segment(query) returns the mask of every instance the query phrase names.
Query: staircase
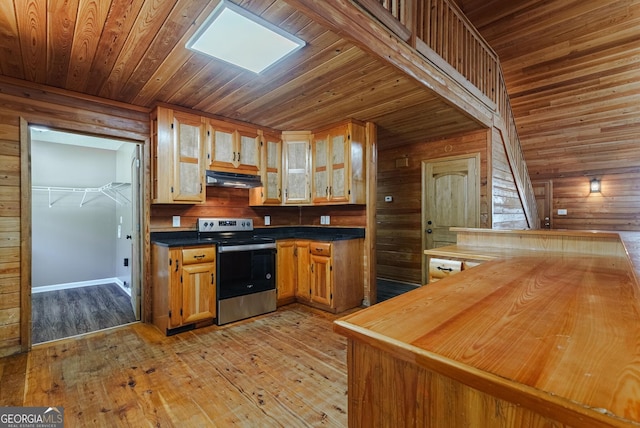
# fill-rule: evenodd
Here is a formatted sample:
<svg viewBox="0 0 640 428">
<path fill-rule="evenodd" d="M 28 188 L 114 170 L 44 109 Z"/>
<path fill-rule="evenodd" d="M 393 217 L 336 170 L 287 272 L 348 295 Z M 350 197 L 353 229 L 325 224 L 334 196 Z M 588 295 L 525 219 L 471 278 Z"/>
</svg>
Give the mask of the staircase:
<svg viewBox="0 0 640 428">
<path fill-rule="evenodd" d="M 449 0 L 355 0 L 365 9 L 398 37 L 406 42 L 427 60 L 458 81 L 470 82 L 464 86 L 469 93 L 493 112 L 493 126 L 501 137 L 529 227 L 534 229 L 539 228 L 539 222 L 535 197 L 523 155 L 520 141 L 498 57 L 458 7 Z"/>
</svg>

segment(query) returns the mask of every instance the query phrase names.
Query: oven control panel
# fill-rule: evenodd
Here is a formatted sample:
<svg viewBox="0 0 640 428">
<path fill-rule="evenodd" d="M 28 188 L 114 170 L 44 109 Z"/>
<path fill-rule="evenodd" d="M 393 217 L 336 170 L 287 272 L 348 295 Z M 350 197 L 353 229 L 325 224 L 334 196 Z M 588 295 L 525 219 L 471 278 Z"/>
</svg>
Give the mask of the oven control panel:
<svg viewBox="0 0 640 428">
<path fill-rule="evenodd" d="M 253 231 L 253 220 L 245 218 L 198 218 L 198 232 L 215 232 L 238 231 Z"/>
</svg>

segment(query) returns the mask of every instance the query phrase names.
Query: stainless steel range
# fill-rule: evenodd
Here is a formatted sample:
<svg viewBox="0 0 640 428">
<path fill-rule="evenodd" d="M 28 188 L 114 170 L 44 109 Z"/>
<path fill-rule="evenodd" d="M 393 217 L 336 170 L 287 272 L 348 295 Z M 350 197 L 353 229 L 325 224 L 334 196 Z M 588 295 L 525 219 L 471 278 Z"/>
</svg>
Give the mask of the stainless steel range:
<svg viewBox="0 0 640 428">
<path fill-rule="evenodd" d="M 216 262 L 217 268 L 217 324 L 220 325 L 246 318 L 274 311 L 276 307 L 276 244 L 274 239 L 254 236 L 252 219 L 241 218 L 199 218 L 198 223 L 199 239 L 210 240 L 216 244 L 217 252 Z"/>
</svg>

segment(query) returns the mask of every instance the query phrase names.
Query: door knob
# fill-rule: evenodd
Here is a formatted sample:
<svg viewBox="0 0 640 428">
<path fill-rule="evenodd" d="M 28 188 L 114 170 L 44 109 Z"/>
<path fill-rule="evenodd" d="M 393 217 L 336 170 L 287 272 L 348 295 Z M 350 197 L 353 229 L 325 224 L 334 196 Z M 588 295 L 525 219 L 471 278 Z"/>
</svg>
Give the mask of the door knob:
<svg viewBox="0 0 640 428">
<path fill-rule="evenodd" d="M 428 229 L 426 230 L 428 234 L 431 234 L 432 233 L 432 229 Z"/>
</svg>

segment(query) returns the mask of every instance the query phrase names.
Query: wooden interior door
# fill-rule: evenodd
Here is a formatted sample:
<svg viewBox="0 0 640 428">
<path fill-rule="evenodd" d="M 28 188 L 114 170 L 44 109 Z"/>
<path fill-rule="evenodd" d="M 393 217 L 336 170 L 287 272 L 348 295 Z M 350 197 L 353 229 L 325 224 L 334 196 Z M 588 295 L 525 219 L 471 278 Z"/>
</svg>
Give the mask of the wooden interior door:
<svg viewBox="0 0 640 428">
<path fill-rule="evenodd" d="M 479 154 L 467 156 L 458 156 L 423 162 L 423 184 L 422 189 L 423 213 L 422 218 L 423 246 L 422 250 L 456 244 L 456 234 L 450 231 L 450 227 L 479 227 L 480 213 L 480 158 Z M 428 276 L 428 266 L 427 257 L 422 253 L 422 283 L 426 285 Z"/>
</svg>

